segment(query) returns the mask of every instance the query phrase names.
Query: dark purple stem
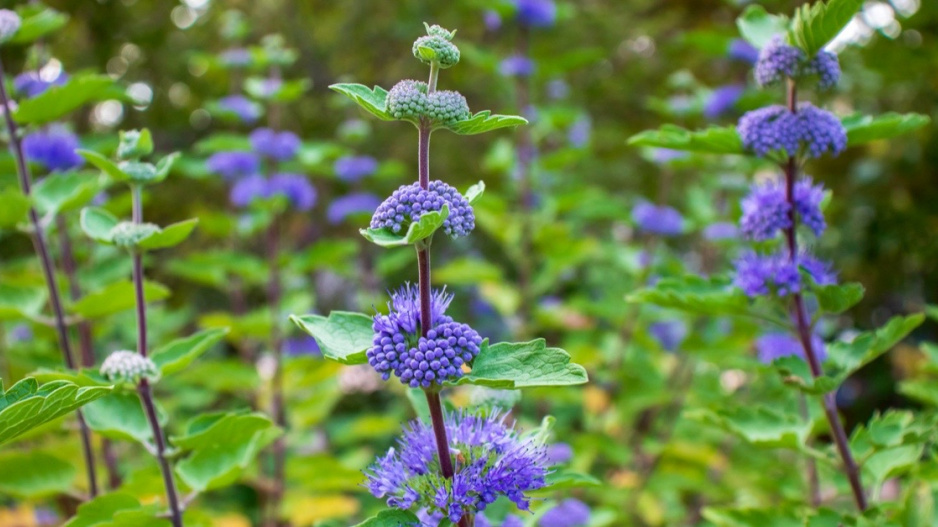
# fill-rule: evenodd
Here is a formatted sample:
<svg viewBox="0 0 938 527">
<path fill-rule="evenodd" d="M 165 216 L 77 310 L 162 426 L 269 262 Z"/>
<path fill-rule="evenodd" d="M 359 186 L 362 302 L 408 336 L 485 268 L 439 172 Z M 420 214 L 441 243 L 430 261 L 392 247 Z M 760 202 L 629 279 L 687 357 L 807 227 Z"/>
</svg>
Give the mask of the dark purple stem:
<svg viewBox="0 0 938 527">
<path fill-rule="evenodd" d="M 66 366 L 71 370 L 76 367 L 68 335 L 68 331 L 62 303 L 48 246 L 40 219 L 34 207 L 30 207 L 28 214 L 31 223 L 33 244 L 40 261 L 49 296 L 50 302 L 54 315 L 56 333 Z M 15 159 L 18 178 L 22 193 L 28 198 L 31 194 L 31 178 L 18 133 L 18 127 L 12 117 L 12 111 L 5 84 L 5 73 L 0 60 L 0 102 L 8 132 L 10 149 Z M 98 493 L 98 488 L 94 458 L 91 443 L 90 432 L 80 410 L 76 411 L 82 443 L 82 449 L 88 477 L 90 496 L 95 497 Z"/>
<path fill-rule="evenodd" d="M 856 504 L 860 511 L 867 510 L 867 500 L 861 482 L 859 468 L 851 453 L 846 432 L 839 417 L 834 394 L 829 392 L 824 394 L 822 401 L 825 415 L 829 423 L 835 444 L 843 463 L 844 472 L 849 481 Z M 811 329 L 801 293 L 794 293 L 792 300 L 798 336 L 804 350 L 813 378 L 821 377 L 824 373 L 812 344 Z M 786 198 L 789 204 L 790 227 L 785 232 L 790 260 L 797 261 L 797 217 L 795 209 L 794 188 L 798 170 L 798 164 L 796 156 L 790 156 L 785 167 L 786 185 Z M 793 80 L 788 80 L 787 101 L 789 110 L 794 113 L 797 109 L 797 87 Z"/>
<path fill-rule="evenodd" d="M 170 518 L 174 527 L 183 527 L 182 515 L 172 469 L 166 456 L 166 446 L 164 434 L 158 419 L 153 399 L 152 391 L 148 379 L 142 378 L 138 385 L 138 393 L 153 435 L 156 446 L 156 456 L 160 466 L 170 512 Z M 137 352 L 144 357 L 148 356 L 147 341 L 146 301 L 143 284 L 144 278 L 141 252 L 135 249 L 133 253 L 133 278 L 135 293 L 138 336 L 137 343 Z M 132 185 L 132 218 L 134 223 L 139 224 L 143 222 L 142 199 L 142 189 L 140 185 Z"/>
</svg>

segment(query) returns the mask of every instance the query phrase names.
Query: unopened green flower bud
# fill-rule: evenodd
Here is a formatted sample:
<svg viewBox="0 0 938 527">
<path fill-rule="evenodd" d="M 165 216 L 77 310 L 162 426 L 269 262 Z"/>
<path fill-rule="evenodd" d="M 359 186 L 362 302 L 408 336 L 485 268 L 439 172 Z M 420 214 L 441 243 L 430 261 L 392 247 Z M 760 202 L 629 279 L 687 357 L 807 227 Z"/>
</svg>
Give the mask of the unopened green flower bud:
<svg viewBox="0 0 938 527">
<path fill-rule="evenodd" d="M 6 9 L 0 9 L 0 43 L 8 41 L 17 33 L 21 26 L 21 18 L 16 12 Z"/>
<path fill-rule="evenodd" d="M 111 239 L 115 245 L 126 248 L 133 248 L 143 240 L 155 234 L 160 231 L 159 227 L 151 223 L 137 223 L 124 221 L 119 223 L 111 229 L 109 234 Z"/>
<path fill-rule="evenodd" d="M 121 350 L 112 353 L 105 359 L 99 371 L 104 377 L 113 382 L 126 382 L 137 384 L 141 379 L 145 378 L 152 382 L 156 382 L 160 377 L 160 371 L 152 360 L 132 351 Z"/>
<path fill-rule="evenodd" d="M 416 121 L 426 114 L 428 105 L 428 98 L 427 94 L 428 88 L 427 83 L 414 80 L 404 80 L 397 83 L 389 92 L 387 98 L 387 111 L 396 119 L 400 119 Z"/>
<path fill-rule="evenodd" d="M 412 49 L 414 56 L 426 64 L 437 63 L 439 67 L 444 69 L 453 66 L 459 62 L 460 56 L 459 50 L 451 41 L 455 32 L 451 32 L 437 25 L 429 26 L 426 25 L 428 34 L 417 39 L 414 43 Z"/>
<path fill-rule="evenodd" d="M 148 129 L 139 130 L 119 131 L 120 140 L 117 152 L 118 157 L 122 159 L 127 159 L 138 158 L 149 155 L 153 150 L 153 144 L 152 137 Z"/>
<path fill-rule="evenodd" d="M 426 116 L 433 122 L 446 125 L 470 118 L 470 112 L 466 98 L 457 92 L 445 90 L 433 92 L 429 95 Z"/>
</svg>

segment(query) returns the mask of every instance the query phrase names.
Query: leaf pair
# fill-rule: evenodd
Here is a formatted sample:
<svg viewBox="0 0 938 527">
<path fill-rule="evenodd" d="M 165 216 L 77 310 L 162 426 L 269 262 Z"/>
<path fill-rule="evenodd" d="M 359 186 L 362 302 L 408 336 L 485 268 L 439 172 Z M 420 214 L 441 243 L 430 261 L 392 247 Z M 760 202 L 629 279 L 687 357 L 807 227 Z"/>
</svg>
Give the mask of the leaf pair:
<svg viewBox="0 0 938 527">
<path fill-rule="evenodd" d="M 187 238 L 198 223 L 198 219 L 190 219 L 161 228 L 157 227 L 146 230 L 140 230 L 132 244 L 134 250 L 145 251 L 156 250 L 176 246 Z M 110 245 L 122 243 L 116 236 L 127 222 L 121 222 L 114 216 L 105 210 L 100 208 L 91 207 L 82 210 L 80 221 L 81 226 L 84 232 L 95 241 Z"/>
</svg>

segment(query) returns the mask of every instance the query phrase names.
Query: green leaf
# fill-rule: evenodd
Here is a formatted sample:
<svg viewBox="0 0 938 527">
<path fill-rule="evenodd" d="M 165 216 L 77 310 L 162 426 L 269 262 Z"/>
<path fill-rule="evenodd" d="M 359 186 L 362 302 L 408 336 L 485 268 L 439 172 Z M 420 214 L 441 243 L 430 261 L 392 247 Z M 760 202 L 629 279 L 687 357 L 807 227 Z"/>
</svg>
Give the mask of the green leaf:
<svg viewBox="0 0 938 527">
<path fill-rule="evenodd" d="M 185 483 L 194 490 L 204 491 L 225 486 L 235 482 L 243 470 L 251 464 L 258 453 L 280 435 L 281 430 L 262 414 L 256 413 L 229 413 L 199 417 L 190 422 L 188 433 L 184 436 L 172 438 L 172 443 L 181 450 L 191 453 L 176 465 L 176 472 Z"/>
<path fill-rule="evenodd" d="M 149 422 L 143 410 L 139 397 L 134 393 L 114 393 L 90 403 L 84 408 L 83 414 L 88 425 L 91 429 L 106 437 L 113 439 L 137 441 L 141 443 L 149 443 L 152 439 L 152 430 Z M 158 418 L 161 423 L 166 423 L 165 414 L 158 409 Z"/>
<path fill-rule="evenodd" d="M 5 443 L 32 429 L 73 411 L 86 404 L 110 393 L 112 387 L 80 387 L 68 381 L 53 381 L 40 387 L 35 379 L 27 377 L 14 385 L 4 393 L 0 393 L 0 444 Z"/>
<path fill-rule="evenodd" d="M 710 127 L 704 130 L 696 131 L 690 131 L 674 125 L 665 125 L 657 130 L 647 130 L 633 136 L 628 140 L 628 144 L 638 146 L 657 147 L 683 151 L 703 152 L 717 154 L 736 154 L 741 155 L 745 153 L 741 139 L 735 127 Z"/>
<path fill-rule="evenodd" d="M 702 516 L 711 524 L 718 527 L 804 527 L 804 523 L 799 514 L 794 511 L 776 506 L 771 508 L 764 509 L 748 508 L 723 508 L 707 507 L 703 509 Z"/>
<path fill-rule="evenodd" d="M 360 84 L 341 83 L 328 86 L 333 90 L 349 97 L 364 109 L 373 115 L 383 120 L 388 121 L 394 120 L 393 116 L 386 111 L 387 105 L 386 101 L 388 92 L 377 85 L 372 89 Z"/>
<path fill-rule="evenodd" d="M 77 471 L 72 464 L 57 457 L 41 451 L 31 451 L 27 452 L 7 452 L 0 454 L 0 465 L 3 469 L 0 473 L 0 494 L 5 494 L 27 499 L 48 497 L 64 493 L 70 490 Z"/>
<path fill-rule="evenodd" d="M 726 279 L 716 278 L 709 279 L 691 275 L 677 278 L 663 278 L 652 287 L 641 289 L 627 296 L 626 301 L 631 303 L 648 304 L 704 315 L 716 316 L 721 315 L 746 316 L 757 316 L 756 312 L 751 309 L 750 301 L 742 291 L 735 287 Z"/>
<path fill-rule="evenodd" d="M 14 188 L 9 188 L 0 192 L 0 203 L 3 203 L 3 207 L 0 207 L 0 228 L 9 228 L 14 227 L 18 224 L 26 221 L 30 205 L 30 200 L 18 190 Z"/>
<path fill-rule="evenodd" d="M 188 337 L 176 340 L 153 351 L 150 356 L 153 361 L 160 369 L 161 373 L 165 376 L 185 369 L 195 360 L 223 338 L 229 333 L 229 328 L 215 328 L 201 331 Z"/>
<path fill-rule="evenodd" d="M 884 326 L 876 330 L 864 332 L 858 335 L 850 343 L 836 342 L 828 346 L 829 356 L 827 362 L 836 366 L 840 372 L 835 377 L 838 381 L 838 385 L 850 375 L 888 351 L 924 321 L 924 315 L 920 313 L 904 317 L 900 316 L 891 318 Z"/>
<path fill-rule="evenodd" d="M 354 527 L 413 527 L 419 525 L 420 521 L 418 517 L 410 512 L 397 509 L 391 509 L 383 511 L 372 517 L 365 520 L 365 521 L 355 525 Z"/>
<path fill-rule="evenodd" d="M 862 471 L 869 477 L 864 478 L 867 482 L 871 479 L 875 489 L 883 484 L 887 479 L 906 473 L 918 465 L 921 461 L 924 444 L 906 445 L 879 451 L 871 455 L 863 464 Z"/>
<path fill-rule="evenodd" d="M 761 48 L 770 42 L 773 36 L 785 34 L 788 29 L 788 17 L 770 14 L 760 5 L 754 4 L 748 6 L 735 22 L 743 38 L 757 48 Z"/>
<path fill-rule="evenodd" d="M 811 430 L 811 423 L 803 420 L 793 414 L 783 414 L 766 407 L 741 407 L 730 410 L 720 410 L 714 414 L 708 412 L 698 414 L 708 420 L 737 435 L 751 444 L 766 448 L 789 448 L 799 450 L 804 444 Z"/>
<path fill-rule="evenodd" d="M 163 228 L 158 232 L 144 239 L 137 244 L 138 249 L 149 251 L 172 247 L 181 243 L 188 238 L 198 223 L 198 218 L 195 218 L 175 223 Z"/>
<path fill-rule="evenodd" d="M 102 171 L 112 180 L 116 182 L 125 182 L 130 180 L 130 176 L 126 173 L 114 162 L 107 157 L 95 151 L 83 149 L 79 149 L 75 151 L 86 159 L 90 163 Z"/>
<path fill-rule="evenodd" d="M 602 486 L 602 482 L 591 475 L 569 470 L 562 469 L 555 470 L 547 475 L 546 480 L 546 486 L 542 489 L 547 492 L 567 491 L 571 489 L 589 487 L 597 487 Z"/>
<path fill-rule="evenodd" d="M 81 211 L 80 220 L 80 225 L 85 234 L 94 240 L 99 242 L 108 244 L 112 243 L 111 234 L 112 229 L 119 223 L 118 219 L 106 210 L 95 207 L 87 207 Z"/>
<path fill-rule="evenodd" d="M 62 527 L 170 527 L 170 521 L 159 517 L 166 510 L 159 504 L 142 505 L 134 496 L 121 492 L 100 495 L 94 499 L 79 506 L 77 514 Z"/>
<path fill-rule="evenodd" d="M 56 214 L 60 212 L 79 208 L 87 204 L 99 193 L 103 186 L 98 176 L 90 176 L 86 173 L 76 172 L 68 172 L 66 173 L 53 173 L 40 181 L 32 188 L 32 197 L 40 214 Z"/>
<path fill-rule="evenodd" d="M 796 9 L 789 33 L 789 39 L 791 43 L 803 49 L 808 56 L 812 57 L 843 30 L 863 4 L 863 0 L 818 0 L 812 5 L 805 4 Z"/>
<path fill-rule="evenodd" d="M 938 384 L 932 380 L 907 380 L 899 383 L 898 388 L 898 392 L 905 396 L 925 404 L 938 407 Z"/>
<path fill-rule="evenodd" d="M 43 6 L 38 12 L 28 15 L 24 12 L 20 13 L 23 18 L 20 28 L 16 33 L 9 41 L 11 43 L 23 44 L 32 42 L 63 27 L 69 20 L 69 16 L 53 9 Z"/>
<path fill-rule="evenodd" d="M 46 303 L 48 293 L 47 288 L 22 285 L 12 285 L 0 283 L 0 320 L 9 319 L 29 318 L 38 315 Z"/>
<path fill-rule="evenodd" d="M 119 145 L 117 151 L 117 156 L 122 159 L 138 158 L 149 155 L 153 150 L 154 146 L 150 130 L 145 128 L 141 130 L 119 131 Z"/>
<path fill-rule="evenodd" d="M 841 285 L 829 285 L 816 287 L 813 291 L 817 298 L 821 309 L 824 313 L 831 314 L 840 314 L 851 308 L 862 300 L 864 293 L 864 289 L 862 285 L 858 283 L 849 283 Z"/>
<path fill-rule="evenodd" d="M 332 311 L 327 318 L 319 315 L 291 315 L 290 319 L 301 329 L 313 337 L 319 345 L 324 357 L 328 358 L 347 365 L 362 364 L 367 363 L 366 350 L 371 347 L 374 334 L 372 327 L 372 318 L 364 314 L 340 311 Z"/>
<path fill-rule="evenodd" d="M 133 282 L 129 280 L 123 280 L 111 284 L 101 289 L 84 296 L 70 307 L 70 311 L 87 319 L 98 318 L 134 308 L 136 304 L 135 290 Z M 156 282 L 144 281 L 144 293 L 147 303 L 160 301 L 168 297 L 170 293 L 166 287 Z"/>
<path fill-rule="evenodd" d="M 19 122 L 25 124 L 41 124 L 57 120 L 65 116 L 72 111 L 89 102 L 114 98 L 116 85 L 112 79 L 105 75 L 77 75 L 68 80 L 64 85 L 51 87 L 38 96 L 21 101 L 14 114 L 14 118 Z"/>
<path fill-rule="evenodd" d="M 929 124 L 931 120 L 928 116 L 914 113 L 902 114 L 891 112 L 875 116 L 855 115 L 841 119 L 847 133 L 848 146 L 855 146 L 878 140 L 886 140 L 901 136 Z"/>
<path fill-rule="evenodd" d="M 473 135 L 508 127 L 514 127 L 528 124 L 527 120 L 521 116 L 492 114 L 488 109 L 474 114 L 470 118 L 442 126 L 445 128 L 459 135 Z"/>
<path fill-rule="evenodd" d="M 466 198 L 470 205 L 474 204 L 482 195 L 486 187 L 483 181 L 479 181 L 479 182 L 471 186 L 466 192 L 464 196 Z"/>
<path fill-rule="evenodd" d="M 458 379 L 455 384 L 471 384 L 495 388 L 512 389 L 529 387 L 562 386 L 582 384 L 588 381 L 586 370 L 578 364 L 570 363 L 571 357 L 567 352 L 559 348 L 548 348 L 544 339 L 536 339 L 525 343 L 498 343 L 490 346 L 487 341 L 483 342 L 479 353 L 473 361 L 471 372 Z"/>
<path fill-rule="evenodd" d="M 449 213 L 448 205 L 444 204 L 441 210 L 423 213 L 417 222 L 412 222 L 403 236 L 394 232 L 387 228 L 375 229 L 360 229 L 361 235 L 374 244 L 384 247 L 396 247 L 410 245 L 431 237 L 436 230 L 440 228 L 448 217 Z"/>
</svg>

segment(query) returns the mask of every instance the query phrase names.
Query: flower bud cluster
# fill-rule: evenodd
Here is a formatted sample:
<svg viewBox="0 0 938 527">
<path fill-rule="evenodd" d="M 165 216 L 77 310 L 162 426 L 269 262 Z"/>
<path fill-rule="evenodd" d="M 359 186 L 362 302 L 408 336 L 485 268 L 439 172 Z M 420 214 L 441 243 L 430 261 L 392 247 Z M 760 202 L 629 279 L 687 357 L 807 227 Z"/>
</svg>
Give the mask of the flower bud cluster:
<svg viewBox="0 0 938 527">
<path fill-rule="evenodd" d="M 140 380 L 145 378 L 152 382 L 158 381 L 161 372 L 152 360 L 132 351 L 121 350 L 111 353 L 105 360 L 100 369 L 100 373 L 109 380 L 115 382 L 126 382 L 137 384 Z"/>
</svg>

